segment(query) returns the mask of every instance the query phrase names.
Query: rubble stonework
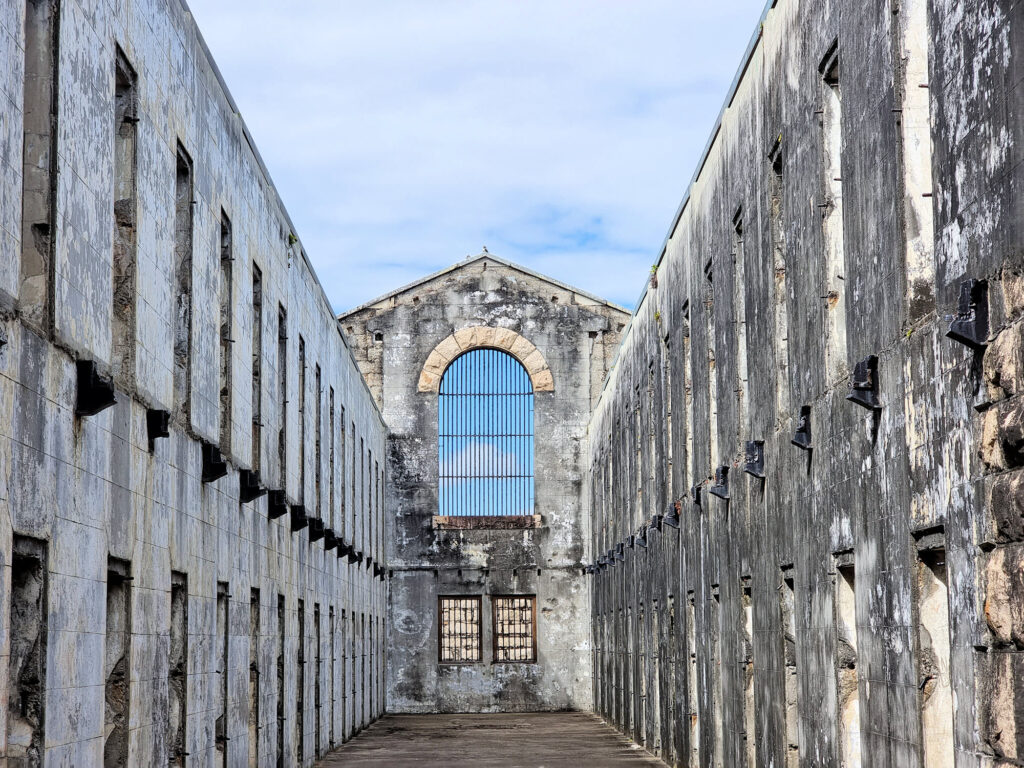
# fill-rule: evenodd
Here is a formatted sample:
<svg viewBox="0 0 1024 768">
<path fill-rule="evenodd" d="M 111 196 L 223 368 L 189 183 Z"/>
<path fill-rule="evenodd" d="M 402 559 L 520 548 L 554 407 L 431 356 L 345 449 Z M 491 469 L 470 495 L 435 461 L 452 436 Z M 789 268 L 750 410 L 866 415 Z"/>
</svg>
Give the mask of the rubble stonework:
<svg viewBox="0 0 1024 768">
<path fill-rule="evenodd" d="M 702 163 L 674 222 L 589 426 L 589 444 L 595 707 L 621 730 L 676 764 L 759 765 L 1010 766 L 1024 759 L 1020 679 L 1024 679 L 1024 472 L 1021 231 L 1017 189 L 1023 179 L 1024 103 L 1013 64 L 1024 27 L 1024 8 L 943 0 L 875 4 L 781 2 L 767 9 Z M 627 545 L 643 529 L 647 548 Z"/>
<path fill-rule="evenodd" d="M 1019 189 L 1024 183 L 1024 93 L 1019 87 L 1024 3 L 898 0 L 883 4 L 770 2 L 635 313 L 485 252 L 337 317 L 183 0 L 118 3 L 18 0 L 0 8 L 0 408 L 0 763 L 15 765 L 308 765 L 384 713 L 591 710 L 676 766 L 1024 766 L 1024 235 Z M 508 353 L 534 411 L 533 505 L 491 518 L 439 507 L 438 401 L 445 371 L 464 354 Z M 440 639 L 443 610 L 451 623 L 480 628 Z M 491 621 L 510 627 L 500 645 Z"/>
<path fill-rule="evenodd" d="M 386 581 L 381 495 L 385 428 L 299 240 L 184 2 L 169 0 L 123 4 L 20 0 L 0 4 L 0 113 L 0 479 L 0 763 L 15 765 L 286 765 L 307 764 L 375 719 L 383 710 L 382 666 Z M 291 515 L 269 520 L 270 502 L 300 506 L 342 542 L 310 541 L 311 525 L 293 533 Z M 286 393 L 279 391 L 278 305 L 286 309 Z M 254 348 L 254 267 L 262 272 L 261 346 Z M 300 337 L 307 362 L 304 412 L 298 411 Z M 305 470 L 299 468 L 300 419 L 306 423 Z M 178 277 L 190 288 L 187 306 L 176 295 Z M 57 96 L 40 95 L 40 72 Z M 319 450 L 314 447 L 317 412 L 321 412 Z M 25 103 L 40 113 L 23 120 Z"/>
</svg>

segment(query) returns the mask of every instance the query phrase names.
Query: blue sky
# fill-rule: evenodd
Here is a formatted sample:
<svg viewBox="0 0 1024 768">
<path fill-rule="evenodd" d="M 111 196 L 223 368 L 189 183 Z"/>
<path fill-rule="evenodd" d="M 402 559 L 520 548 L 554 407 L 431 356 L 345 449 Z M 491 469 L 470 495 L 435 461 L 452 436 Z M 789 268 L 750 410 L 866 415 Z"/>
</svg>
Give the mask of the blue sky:
<svg viewBox="0 0 1024 768">
<path fill-rule="evenodd" d="M 762 0 L 309 0 L 188 0 L 196 19 L 245 119 L 334 306 L 340 312 L 486 248 L 491 252 L 632 308 L 701 153 L 764 4 Z"/>
</svg>

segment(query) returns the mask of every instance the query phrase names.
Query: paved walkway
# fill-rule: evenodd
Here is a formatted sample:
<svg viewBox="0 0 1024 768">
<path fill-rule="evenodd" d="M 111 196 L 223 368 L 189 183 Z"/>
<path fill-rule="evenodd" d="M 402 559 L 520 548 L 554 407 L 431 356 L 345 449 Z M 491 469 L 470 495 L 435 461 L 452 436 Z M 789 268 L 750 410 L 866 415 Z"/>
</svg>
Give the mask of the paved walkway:
<svg viewBox="0 0 1024 768">
<path fill-rule="evenodd" d="M 376 766 L 394 768 L 627 768 L 638 766 L 666 766 L 662 762 L 618 734 L 594 715 L 583 713 L 532 713 L 527 714 L 455 715 L 387 715 L 317 764 L 322 768 L 349 766 Z"/>
</svg>

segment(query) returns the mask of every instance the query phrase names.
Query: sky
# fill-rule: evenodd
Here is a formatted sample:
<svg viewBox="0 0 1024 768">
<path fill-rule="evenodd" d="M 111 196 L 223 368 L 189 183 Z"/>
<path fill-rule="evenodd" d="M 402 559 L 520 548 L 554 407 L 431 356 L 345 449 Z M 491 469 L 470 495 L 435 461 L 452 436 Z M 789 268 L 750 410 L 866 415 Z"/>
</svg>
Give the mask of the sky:
<svg viewBox="0 0 1024 768">
<path fill-rule="evenodd" d="M 487 248 L 492 253 L 632 309 L 638 298 L 698 162 L 762 10 L 764 0 L 374 0 L 189 0 L 190 6 L 336 311 L 345 311 Z"/>
</svg>

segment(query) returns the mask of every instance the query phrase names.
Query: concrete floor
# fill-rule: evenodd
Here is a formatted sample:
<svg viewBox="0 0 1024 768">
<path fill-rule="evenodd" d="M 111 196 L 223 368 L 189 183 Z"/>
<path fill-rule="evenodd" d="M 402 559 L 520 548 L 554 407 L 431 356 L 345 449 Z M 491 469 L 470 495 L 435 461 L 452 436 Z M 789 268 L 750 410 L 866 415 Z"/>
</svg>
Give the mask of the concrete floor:
<svg viewBox="0 0 1024 768">
<path fill-rule="evenodd" d="M 526 714 L 454 715 L 387 715 L 317 764 L 322 768 L 346 766 L 386 766 L 390 768 L 513 768 L 612 768 L 638 766 L 666 766 L 662 762 L 619 735 L 594 715 L 583 713 L 532 713 Z"/>
</svg>

